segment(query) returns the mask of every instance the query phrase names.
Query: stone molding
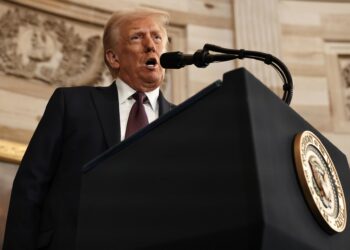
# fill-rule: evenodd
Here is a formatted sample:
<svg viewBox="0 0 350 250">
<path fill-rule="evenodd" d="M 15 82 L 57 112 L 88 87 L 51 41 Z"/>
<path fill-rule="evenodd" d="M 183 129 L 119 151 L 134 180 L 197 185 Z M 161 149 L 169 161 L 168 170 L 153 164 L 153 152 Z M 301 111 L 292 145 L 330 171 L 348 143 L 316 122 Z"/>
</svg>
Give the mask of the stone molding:
<svg viewBox="0 0 350 250">
<path fill-rule="evenodd" d="M 242 49 L 259 51 L 271 54 L 283 61 L 280 57 L 280 43 L 279 39 L 280 29 L 278 21 L 278 12 L 276 11 L 278 8 L 279 0 L 266 0 L 262 1 L 250 0 L 234 0 L 234 10 L 235 34 L 235 45 L 237 49 Z M 249 70 L 266 85 L 272 90 L 280 95 L 282 91 L 283 82 L 276 71 L 274 71 L 272 67 L 256 60 L 246 59 L 238 62 L 238 66 L 245 67 Z"/>
<path fill-rule="evenodd" d="M 327 65 L 327 77 L 329 85 L 330 98 L 332 114 L 333 126 L 335 132 L 350 133 L 350 84 L 349 80 L 350 78 L 350 43 L 338 42 L 325 42 L 325 53 Z"/>
<path fill-rule="evenodd" d="M 12 163 L 19 164 L 23 157 L 25 151 L 27 147 L 27 145 L 20 143 L 0 139 L 0 161 L 4 162 L 8 162 Z"/>
</svg>

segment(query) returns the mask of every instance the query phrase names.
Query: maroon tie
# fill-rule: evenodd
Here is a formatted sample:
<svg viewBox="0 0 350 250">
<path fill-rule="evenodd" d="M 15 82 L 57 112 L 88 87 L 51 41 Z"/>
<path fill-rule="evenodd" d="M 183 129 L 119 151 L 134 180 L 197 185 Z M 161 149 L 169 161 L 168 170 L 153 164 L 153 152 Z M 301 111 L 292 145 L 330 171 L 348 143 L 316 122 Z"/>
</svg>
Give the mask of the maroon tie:
<svg viewBox="0 0 350 250">
<path fill-rule="evenodd" d="M 147 101 L 147 96 L 142 92 L 137 92 L 131 96 L 135 99 L 135 102 L 131 108 L 128 120 L 125 134 L 125 138 L 129 137 L 130 136 L 148 124 L 148 119 L 146 114 L 145 109 L 143 104 Z"/>
</svg>

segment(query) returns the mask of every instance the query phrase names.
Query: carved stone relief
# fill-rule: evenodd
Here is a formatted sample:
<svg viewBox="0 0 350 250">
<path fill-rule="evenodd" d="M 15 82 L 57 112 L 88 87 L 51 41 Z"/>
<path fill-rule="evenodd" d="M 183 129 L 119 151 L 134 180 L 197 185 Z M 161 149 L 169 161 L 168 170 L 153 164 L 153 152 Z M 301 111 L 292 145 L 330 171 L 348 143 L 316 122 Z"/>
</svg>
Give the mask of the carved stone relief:
<svg viewBox="0 0 350 250">
<path fill-rule="evenodd" d="M 24 78 L 38 80 L 50 84 L 62 86 L 95 85 L 104 82 L 110 82 L 110 76 L 108 71 L 103 62 L 103 50 L 100 36 L 96 35 L 84 38 L 69 24 L 63 19 L 20 8 L 14 8 L 9 10 L 0 17 L 0 38 L 1 42 L 0 51 L 0 71 L 6 74 Z"/>
<path fill-rule="evenodd" d="M 344 98 L 345 112 L 346 120 L 349 120 L 350 122 L 350 59 L 349 59 L 345 61 L 347 62 L 342 64 L 344 65 L 341 70 L 342 72 L 342 76 L 344 84 Z"/>
<path fill-rule="evenodd" d="M 350 88 L 350 62 L 343 70 L 343 72 L 342 72 L 345 84 L 346 89 L 347 88 Z"/>
</svg>

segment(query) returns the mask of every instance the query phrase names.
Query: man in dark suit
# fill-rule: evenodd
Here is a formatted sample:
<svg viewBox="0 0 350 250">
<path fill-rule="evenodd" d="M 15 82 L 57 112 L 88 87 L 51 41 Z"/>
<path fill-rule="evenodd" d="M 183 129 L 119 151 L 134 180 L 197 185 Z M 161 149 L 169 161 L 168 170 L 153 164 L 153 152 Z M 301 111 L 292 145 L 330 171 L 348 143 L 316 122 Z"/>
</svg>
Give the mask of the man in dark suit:
<svg viewBox="0 0 350 250">
<path fill-rule="evenodd" d="M 4 250 L 29 249 L 46 249 L 65 250 L 74 249 L 77 223 L 81 170 L 83 165 L 112 146 L 129 136 L 145 124 L 133 126 L 130 116 L 137 102 L 143 115 L 143 121 L 147 123 L 153 121 L 174 107 L 166 101 L 159 89 L 164 77 L 164 72 L 159 63 L 160 54 L 165 51 L 167 40 L 166 26 L 169 16 L 163 12 L 142 9 L 144 10 L 123 11 L 114 13 L 105 27 L 103 39 L 105 55 L 105 61 L 110 70 L 112 75 L 116 80 L 108 87 L 86 87 L 58 88 L 50 98 L 43 116 L 31 140 L 14 181 L 7 222 L 4 245 Z M 135 94 L 142 97 L 142 102 L 134 101 Z"/>
</svg>

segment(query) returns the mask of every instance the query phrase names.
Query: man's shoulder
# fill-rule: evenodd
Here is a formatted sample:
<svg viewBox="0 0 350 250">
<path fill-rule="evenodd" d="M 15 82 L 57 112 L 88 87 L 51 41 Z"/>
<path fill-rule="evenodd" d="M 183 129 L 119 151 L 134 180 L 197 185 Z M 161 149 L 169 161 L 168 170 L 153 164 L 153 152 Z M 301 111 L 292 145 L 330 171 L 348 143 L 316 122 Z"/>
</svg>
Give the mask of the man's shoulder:
<svg viewBox="0 0 350 250">
<path fill-rule="evenodd" d="M 115 88 L 114 83 L 113 83 L 108 86 L 79 86 L 63 87 L 59 87 L 55 89 L 55 92 L 58 92 L 69 95 L 81 95 L 93 92 L 97 92 L 106 91 L 112 88 Z"/>
</svg>

